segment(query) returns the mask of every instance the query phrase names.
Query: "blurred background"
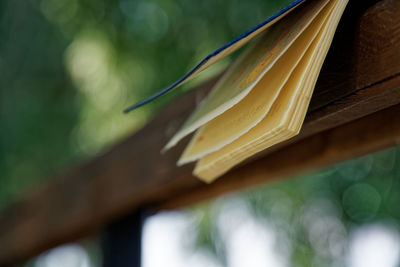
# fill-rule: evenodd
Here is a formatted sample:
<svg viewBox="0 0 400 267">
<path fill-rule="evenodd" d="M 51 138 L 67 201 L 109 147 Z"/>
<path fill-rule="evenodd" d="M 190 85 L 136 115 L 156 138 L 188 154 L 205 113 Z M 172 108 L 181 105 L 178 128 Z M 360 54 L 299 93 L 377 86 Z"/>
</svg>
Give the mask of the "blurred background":
<svg viewBox="0 0 400 267">
<path fill-rule="evenodd" d="M 196 84 L 218 73 L 228 64 L 232 57 L 218 64 L 187 85 L 159 100 L 134 112 L 123 116 L 122 109 L 175 81 L 206 55 L 258 23 L 291 1 L 287 0 L 206 0 L 200 1 L 176 0 L 1 0 L 0 8 L 0 210 L 51 175 L 96 154 L 139 128 L 163 106 Z M 143 252 L 143 267 L 172 266 L 310 266 L 393 267 L 400 266 L 400 148 L 393 148 L 378 153 L 289 180 L 275 183 L 259 188 L 222 197 L 213 201 L 179 211 L 160 213 L 147 220 L 144 229 Z M 51 250 L 28 262 L 25 266 L 101 266 L 98 238 L 94 237 L 76 244 L 70 244 Z"/>
</svg>

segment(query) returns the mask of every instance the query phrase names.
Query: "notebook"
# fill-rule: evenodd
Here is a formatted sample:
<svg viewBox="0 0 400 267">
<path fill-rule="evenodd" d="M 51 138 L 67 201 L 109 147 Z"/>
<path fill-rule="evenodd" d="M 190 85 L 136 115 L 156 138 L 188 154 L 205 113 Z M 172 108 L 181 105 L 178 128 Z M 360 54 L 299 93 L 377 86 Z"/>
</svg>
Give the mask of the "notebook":
<svg viewBox="0 0 400 267">
<path fill-rule="evenodd" d="M 127 109 L 129 111 L 153 100 L 196 76 L 203 70 L 248 43 L 244 50 L 219 80 L 206 98 L 196 107 L 191 115 L 166 145 L 164 150 L 168 150 L 189 134 L 195 132 L 177 164 L 180 165 L 195 161 L 194 175 L 206 182 L 211 182 L 251 156 L 278 143 L 282 142 L 298 134 L 301 128 L 319 73 L 348 0 L 299 0 L 294 2 L 252 29 L 209 55 L 188 73 L 172 85 L 149 98 Z"/>
</svg>

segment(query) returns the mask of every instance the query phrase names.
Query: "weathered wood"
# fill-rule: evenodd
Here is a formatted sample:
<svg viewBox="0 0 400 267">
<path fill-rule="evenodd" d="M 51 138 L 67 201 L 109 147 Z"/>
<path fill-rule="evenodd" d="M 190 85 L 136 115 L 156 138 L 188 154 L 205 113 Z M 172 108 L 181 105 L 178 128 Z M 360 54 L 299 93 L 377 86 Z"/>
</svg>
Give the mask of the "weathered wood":
<svg viewBox="0 0 400 267">
<path fill-rule="evenodd" d="M 341 24 L 319 79 L 311 107 L 300 136 L 264 152 L 251 162 L 232 171 L 211 185 L 205 185 L 191 175 L 193 165 L 175 167 L 175 163 L 181 152 L 185 142 L 162 156 L 159 151 L 194 107 L 199 96 L 209 89 L 213 81 L 204 86 L 201 90 L 194 91 L 175 102 L 141 130 L 106 152 L 86 163 L 54 177 L 48 184 L 41 186 L 5 211 L 0 217 L 0 265 L 22 260 L 58 244 L 75 240 L 101 228 L 120 216 L 142 206 L 165 207 L 178 207 L 234 190 L 321 166 L 373 151 L 396 143 L 399 135 L 400 101 L 400 14 L 399 1 L 381 1 L 358 17 L 357 1 L 351 1 L 352 7 L 346 11 L 344 20 Z"/>
<path fill-rule="evenodd" d="M 344 13 L 340 23 L 326 60 L 330 64 L 324 64 L 319 77 L 319 82 L 310 105 L 310 110 L 312 111 L 358 90 L 366 87 L 400 72 L 400 55 L 399 51 L 400 35 L 400 22 L 399 18 L 400 2 L 396 0 L 391 0 L 381 1 L 364 13 L 359 21 L 354 18 L 363 11 L 366 6 L 374 1 L 350 1 Z"/>
</svg>

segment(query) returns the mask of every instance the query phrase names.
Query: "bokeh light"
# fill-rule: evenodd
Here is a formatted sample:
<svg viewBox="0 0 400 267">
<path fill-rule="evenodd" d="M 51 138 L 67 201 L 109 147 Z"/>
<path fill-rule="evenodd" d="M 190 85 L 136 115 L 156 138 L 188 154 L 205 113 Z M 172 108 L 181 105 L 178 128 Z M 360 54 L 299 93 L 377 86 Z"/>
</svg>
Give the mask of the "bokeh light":
<svg viewBox="0 0 400 267">
<path fill-rule="evenodd" d="M 89 257 L 86 250 L 77 244 L 69 244 L 71 245 L 66 245 L 58 247 L 40 256 L 36 261 L 34 265 L 36 267 L 91 267 Z"/>
<path fill-rule="evenodd" d="M 186 0 L 39 0 L 25 1 L 5 0 L 0 2 L 0 119 L 2 128 L 0 132 L 0 210 L 32 188 L 57 173 L 102 151 L 140 128 L 166 104 L 196 84 L 210 78 L 224 69 L 231 59 L 220 63 L 181 89 L 141 109 L 127 115 L 121 114 L 124 108 L 170 84 L 180 77 L 206 55 L 264 19 L 276 10 L 286 5 L 291 0 L 217 0 L 192 1 Z M 400 198 L 400 148 L 392 148 L 298 177 L 230 195 L 180 211 L 158 214 L 147 221 L 144 230 L 144 267 L 171 266 L 344 266 L 357 267 L 379 266 L 386 267 L 399 266 Z M 34 266 L 98 266 L 101 262 L 92 260 L 97 254 L 78 243 L 57 248 L 43 254 L 35 261 Z"/>
</svg>

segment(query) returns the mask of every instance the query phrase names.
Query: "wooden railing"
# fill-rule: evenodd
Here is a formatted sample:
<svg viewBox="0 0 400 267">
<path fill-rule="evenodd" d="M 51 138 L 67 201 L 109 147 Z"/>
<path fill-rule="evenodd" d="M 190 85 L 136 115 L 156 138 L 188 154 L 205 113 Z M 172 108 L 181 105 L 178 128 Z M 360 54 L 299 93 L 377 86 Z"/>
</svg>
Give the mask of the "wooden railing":
<svg viewBox="0 0 400 267">
<path fill-rule="evenodd" d="M 169 106 L 142 129 L 106 152 L 49 180 L 47 184 L 40 186 L 10 207 L 0 215 L 0 266 L 23 261 L 45 250 L 60 244 L 76 240 L 103 229 L 112 222 L 133 211 L 145 208 L 152 211 L 177 208 L 215 197 L 230 191 L 242 189 L 280 178 L 291 176 L 395 145 L 400 142 L 400 1 L 395 0 L 375 1 L 351 1 L 341 21 L 319 78 L 306 120 L 299 136 L 262 152 L 209 185 L 202 183 L 191 175 L 193 164 L 177 168 L 175 164 L 187 140 L 166 154 L 160 154 L 161 149 L 177 128 L 195 107 L 196 99 L 207 92 L 215 81 L 211 81 L 186 95 Z"/>
</svg>

